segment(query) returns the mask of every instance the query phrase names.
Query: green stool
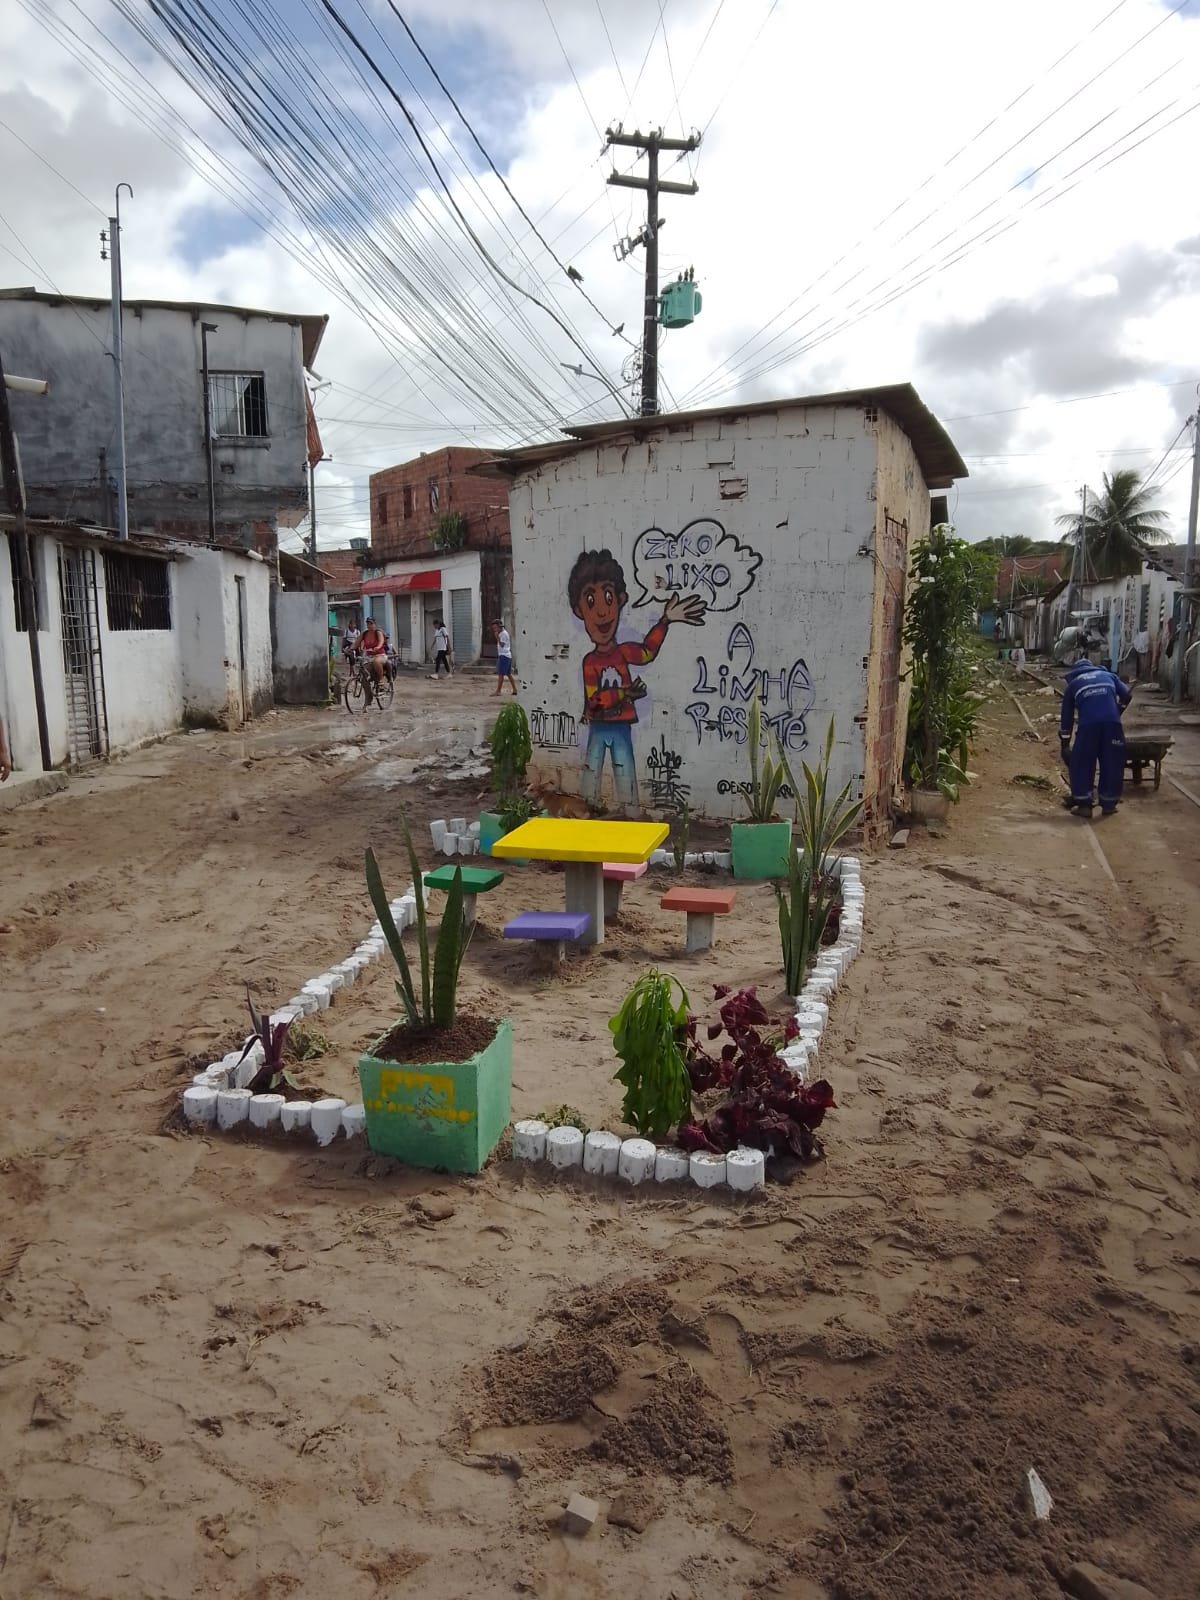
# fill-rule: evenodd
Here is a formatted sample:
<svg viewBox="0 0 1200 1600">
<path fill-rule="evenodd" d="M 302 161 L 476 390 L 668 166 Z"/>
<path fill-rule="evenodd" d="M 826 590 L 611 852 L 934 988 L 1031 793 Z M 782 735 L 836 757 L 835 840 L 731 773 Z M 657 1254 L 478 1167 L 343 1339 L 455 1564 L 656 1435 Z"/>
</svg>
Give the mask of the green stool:
<svg viewBox="0 0 1200 1600">
<path fill-rule="evenodd" d="M 461 871 L 463 892 L 463 909 L 464 927 L 473 927 L 476 915 L 476 896 L 496 888 L 504 880 L 504 873 L 497 869 L 487 869 L 447 864 L 425 874 L 423 880 L 425 887 L 448 891 L 452 885 L 456 871 Z"/>
</svg>

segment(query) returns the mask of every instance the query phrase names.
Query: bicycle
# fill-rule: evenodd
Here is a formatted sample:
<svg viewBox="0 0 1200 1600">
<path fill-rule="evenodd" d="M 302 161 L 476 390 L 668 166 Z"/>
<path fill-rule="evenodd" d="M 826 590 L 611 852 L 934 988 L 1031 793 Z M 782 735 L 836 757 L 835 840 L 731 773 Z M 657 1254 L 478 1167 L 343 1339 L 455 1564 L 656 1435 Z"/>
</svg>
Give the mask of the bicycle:
<svg viewBox="0 0 1200 1600">
<path fill-rule="evenodd" d="M 352 713 L 369 711 L 373 701 L 381 712 L 392 703 L 394 692 L 394 681 L 391 675 L 386 673 L 377 683 L 363 659 L 359 658 L 354 663 L 344 690 L 344 702 L 347 710 Z"/>
</svg>

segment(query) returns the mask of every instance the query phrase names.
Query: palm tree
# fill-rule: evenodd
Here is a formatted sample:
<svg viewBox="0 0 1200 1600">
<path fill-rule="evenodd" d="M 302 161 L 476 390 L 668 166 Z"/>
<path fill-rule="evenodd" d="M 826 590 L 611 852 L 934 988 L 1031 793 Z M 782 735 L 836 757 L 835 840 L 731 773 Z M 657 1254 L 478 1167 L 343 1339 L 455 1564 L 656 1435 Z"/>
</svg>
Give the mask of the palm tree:
<svg viewBox="0 0 1200 1600">
<path fill-rule="evenodd" d="M 1155 490 L 1143 486 L 1141 476 L 1136 470 L 1127 468 L 1104 474 L 1102 493 L 1088 490 L 1086 515 L 1071 513 L 1058 516 L 1055 523 L 1072 531 L 1064 537 L 1064 542 L 1075 542 L 1081 534 L 1085 537 L 1086 567 L 1084 582 L 1090 576 L 1101 580 L 1138 574 L 1151 546 L 1167 539 L 1167 514 L 1153 504 Z"/>
</svg>

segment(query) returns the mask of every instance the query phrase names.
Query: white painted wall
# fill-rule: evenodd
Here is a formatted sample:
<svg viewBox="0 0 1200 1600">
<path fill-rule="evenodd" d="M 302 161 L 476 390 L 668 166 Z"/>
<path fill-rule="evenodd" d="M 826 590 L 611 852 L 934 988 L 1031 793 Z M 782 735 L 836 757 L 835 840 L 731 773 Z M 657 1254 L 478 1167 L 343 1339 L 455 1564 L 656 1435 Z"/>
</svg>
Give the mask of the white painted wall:
<svg viewBox="0 0 1200 1600">
<path fill-rule="evenodd" d="M 329 664 L 328 602 L 325 591 L 284 591 L 276 588 L 271 591 L 274 633 L 273 674 L 274 697 L 277 703 L 324 703 L 328 700 Z"/>
<path fill-rule="evenodd" d="M 270 567 L 251 553 L 180 546 L 175 585 L 176 621 L 180 650 L 183 721 L 196 726 L 237 726 L 243 715 L 239 668 L 238 577 L 245 579 L 245 646 L 248 714 L 258 714 L 273 704 L 270 617 Z"/>
<path fill-rule="evenodd" d="M 707 419 L 668 428 L 649 441 L 621 439 L 582 446 L 576 454 L 516 479 L 510 493 L 516 616 L 514 645 L 534 738 L 534 776 L 569 793 L 586 793 L 583 663 L 593 646 L 567 601 L 568 576 L 581 551 L 610 549 L 623 570 L 626 591 L 617 640 L 637 645 L 660 617 L 668 594 L 698 596 L 708 604 L 701 625 L 672 624 L 656 660 L 628 669 L 648 686 L 631 732 L 641 812 L 663 811 L 675 785 L 684 785 L 691 809 L 735 821 L 746 815 L 737 786 L 750 780 L 745 718 L 754 686 L 794 760 L 819 750 L 830 717 L 836 724 L 833 782 L 863 782 L 866 661 L 871 649 L 877 444 L 860 408 L 792 407 L 764 415 Z M 601 793 L 611 809 L 615 802 L 611 769 L 605 761 Z M 687 529 L 690 550 L 678 542 Z"/>
<path fill-rule="evenodd" d="M 42 766 L 34 697 L 28 635 L 17 630 L 12 576 L 17 554 L 10 538 L 0 534 L 0 713 L 3 717 L 13 764 L 16 769 L 40 771 Z M 65 761 L 68 753 L 64 676 L 61 637 L 61 605 L 57 569 L 57 543 L 41 537 L 31 541 L 31 553 L 43 601 L 43 627 L 39 636 L 52 761 L 57 765 Z"/>
<path fill-rule="evenodd" d="M 179 728 L 182 722 L 182 674 L 177 626 L 164 630 L 112 630 L 108 629 L 105 563 L 97 557 L 97 600 L 110 750 L 117 751 L 166 734 Z M 172 622 L 177 620 L 175 584 L 172 580 Z"/>
</svg>

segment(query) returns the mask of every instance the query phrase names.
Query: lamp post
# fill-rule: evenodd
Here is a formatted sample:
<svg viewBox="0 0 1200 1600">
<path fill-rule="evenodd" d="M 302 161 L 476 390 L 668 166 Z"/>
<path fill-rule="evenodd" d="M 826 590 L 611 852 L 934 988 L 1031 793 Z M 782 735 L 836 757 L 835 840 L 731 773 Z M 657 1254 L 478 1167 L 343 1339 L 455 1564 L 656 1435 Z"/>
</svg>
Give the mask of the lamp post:
<svg viewBox="0 0 1200 1600">
<path fill-rule="evenodd" d="M 204 404 L 204 433 L 206 465 L 208 521 L 210 547 L 216 547 L 215 484 L 214 478 L 211 403 L 207 342 L 208 334 L 218 332 L 217 325 L 201 321 L 202 356 L 202 377 Z"/>
</svg>

